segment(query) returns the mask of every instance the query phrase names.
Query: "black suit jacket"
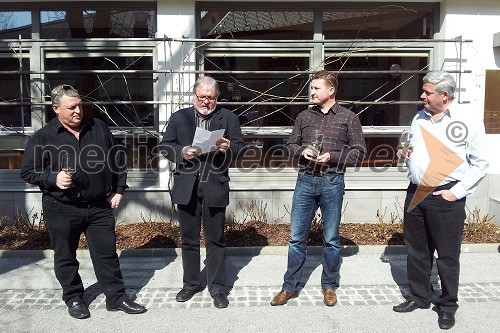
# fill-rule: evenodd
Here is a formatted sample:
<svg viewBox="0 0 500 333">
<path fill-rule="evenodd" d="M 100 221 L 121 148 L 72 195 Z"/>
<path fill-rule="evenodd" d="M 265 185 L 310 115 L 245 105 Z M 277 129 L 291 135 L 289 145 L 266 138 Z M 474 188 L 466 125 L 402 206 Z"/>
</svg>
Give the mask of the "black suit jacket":
<svg viewBox="0 0 500 333">
<path fill-rule="evenodd" d="M 213 113 L 210 123 L 210 131 L 225 129 L 224 137 L 230 140 L 230 148 L 224 153 L 216 151 L 205 154 L 191 160 L 184 160 L 182 156 L 182 149 L 192 144 L 196 128 L 194 106 L 174 112 L 170 118 L 167 128 L 160 145 L 161 153 L 169 160 L 177 164 L 176 168 L 173 174 L 174 182 L 172 193 L 172 200 L 174 204 L 188 204 L 193 193 L 193 189 L 197 176 L 199 175 L 205 202 L 210 207 L 226 207 L 229 203 L 229 183 L 228 168 L 231 161 L 241 152 L 245 146 L 238 118 L 235 114 L 225 108 L 217 108 Z"/>
</svg>

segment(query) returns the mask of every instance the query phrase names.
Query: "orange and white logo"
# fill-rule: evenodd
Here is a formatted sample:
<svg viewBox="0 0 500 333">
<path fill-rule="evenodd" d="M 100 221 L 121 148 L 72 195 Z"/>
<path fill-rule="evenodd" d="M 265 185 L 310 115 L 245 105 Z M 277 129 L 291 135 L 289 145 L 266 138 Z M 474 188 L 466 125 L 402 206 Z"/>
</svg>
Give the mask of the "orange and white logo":
<svg viewBox="0 0 500 333">
<path fill-rule="evenodd" d="M 420 128 L 429 156 L 430 161 L 422 179 L 408 208 L 409 212 L 424 199 L 428 195 L 432 193 L 437 186 L 464 162 L 462 158 L 458 156 L 449 148 L 422 126 Z M 448 126 L 447 133 L 449 136 L 451 130 L 457 130 Z M 456 132 L 452 137 L 457 137 Z"/>
</svg>

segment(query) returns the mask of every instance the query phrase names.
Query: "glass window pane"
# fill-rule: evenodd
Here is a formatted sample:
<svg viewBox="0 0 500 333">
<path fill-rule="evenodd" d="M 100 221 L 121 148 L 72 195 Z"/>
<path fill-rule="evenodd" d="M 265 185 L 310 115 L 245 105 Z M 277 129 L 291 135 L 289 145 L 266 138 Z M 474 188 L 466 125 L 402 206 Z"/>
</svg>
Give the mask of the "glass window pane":
<svg viewBox="0 0 500 333">
<path fill-rule="evenodd" d="M 383 171 L 386 167 L 394 167 L 398 165 L 398 159 L 396 154 L 399 141 L 399 137 L 365 137 L 365 140 L 367 148 L 367 153 L 362 163 L 362 166 L 367 167 L 371 167 L 375 170 Z"/>
<path fill-rule="evenodd" d="M 158 158 L 155 154 L 155 150 L 157 149 L 158 139 L 145 134 L 134 134 L 136 135 L 115 136 L 117 143 L 124 146 L 126 155 L 125 158 L 126 165 L 129 170 L 136 169 L 158 170 Z"/>
<path fill-rule="evenodd" d="M 24 150 L 20 149 L 15 149 L 9 150 L 11 149 L 0 149 L 0 169 L 20 169 L 22 162 L 24 154 Z"/>
<path fill-rule="evenodd" d="M 406 126 L 410 124 L 413 117 L 418 108 L 417 104 L 394 104 L 374 105 L 358 104 L 355 102 L 388 101 L 418 102 L 421 89 L 421 74 L 401 74 L 397 71 L 417 71 L 427 69 L 428 57 L 421 54 L 412 56 L 410 52 L 406 54 L 376 53 L 359 53 L 353 52 L 339 56 L 331 55 L 327 58 L 325 68 L 338 74 L 339 82 L 337 100 L 348 102 L 345 106 L 357 113 L 363 126 Z M 377 73 L 377 71 L 385 71 L 385 73 Z"/>
<path fill-rule="evenodd" d="M 31 38 L 31 23 L 31 12 L 27 11 L 0 11 L 0 39 L 18 39 L 20 35 L 22 39 L 26 39 Z"/>
<path fill-rule="evenodd" d="M 336 8 L 323 11 L 323 32 L 326 39 L 366 39 L 370 38 L 377 39 L 425 39 L 432 38 L 432 12 L 435 4 L 415 6 L 404 4 L 387 5 L 359 3 L 354 7 Z"/>
<path fill-rule="evenodd" d="M 235 167 L 243 172 L 258 168 L 265 168 L 270 171 L 274 171 L 278 172 L 281 169 L 289 167 L 297 167 L 297 159 L 292 158 L 289 154 L 289 152 L 285 145 L 288 137 L 282 136 L 284 137 L 258 138 L 245 138 L 246 148 L 238 158 L 232 161 L 231 167 Z"/>
<path fill-rule="evenodd" d="M 500 93 L 499 95 L 500 87 L 500 70 L 486 70 L 485 85 L 484 117 L 485 129 L 487 134 L 500 134 Z"/>
<path fill-rule="evenodd" d="M 313 35 L 313 21 L 314 13 L 310 10 L 286 10 L 280 9 L 258 10 L 250 10 L 244 11 L 236 10 L 232 11 L 226 10 L 201 10 L 201 38 L 219 38 L 242 39 L 256 39 L 260 40 L 275 39 L 290 39 L 295 40 L 312 39 Z"/>
<path fill-rule="evenodd" d="M 223 57 L 207 57 L 205 63 L 205 70 L 223 70 L 228 71 L 236 70 L 249 72 L 244 74 L 223 73 L 224 71 L 212 76 L 219 82 L 221 93 L 219 98 L 220 102 L 236 103 L 224 106 L 239 115 L 241 126 L 293 126 L 294 120 L 297 114 L 304 106 L 287 105 L 290 101 L 301 102 L 306 101 L 308 90 L 308 79 L 306 74 L 279 73 L 265 74 L 256 74 L 251 71 L 297 71 L 306 70 L 309 66 L 309 59 L 304 57 L 282 56 L 271 57 L 267 56 L 255 57 L 245 56 L 239 57 L 230 55 Z M 263 105 L 262 102 L 282 102 L 278 105 Z M 255 105 L 238 105 L 238 102 L 255 102 Z"/>
<path fill-rule="evenodd" d="M 63 7 L 59 10 L 41 11 L 41 38 L 55 39 L 82 38 L 92 38 L 123 37 L 127 38 L 148 37 L 154 37 L 156 30 L 155 22 L 156 12 L 154 6 L 147 6 L 140 10 L 131 9 L 97 8 L 76 7 L 72 6 L 65 8 Z"/>
<path fill-rule="evenodd" d="M 22 102 L 30 102 L 30 96 L 29 75 L 25 74 L 17 74 L 5 73 L 0 76 L 0 101 L 17 103 Z M 0 126 L 1 130 L 8 130 L 13 127 L 31 127 L 31 109 L 30 105 L 0 105 Z M 29 58 L 23 58 L 22 63 L 15 57 L 6 54 L 7 58 L 0 55 L 0 69 L 6 71 L 18 71 L 22 65 L 22 70 L 29 71 Z"/>
<path fill-rule="evenodd" d="M 61 84 L 69 84 L 79 89 L 81 95 L 84 102 L 97 102 L 92 105 L 85 105 L 84 110 L 88 115 L 105 120 L 110 126 L 127 127 L 140 127 L 145 126 L 149 127 L 154 125 L 154 105 L 126 104 L 119 101 L 153 101 L 153 79 L 152 74 L 136 73 L 81 73 L 73 74 L 71 70 L 93 70 L 97 69 L 104 70 L 152 70 L 152 56 L 98 56 L 92 57 L 68 54 L 64 55 L 52 54 L 46 60 L 46 70 L 59 70 L 63 73 L 46 75 L 46 80 L 51 88 Z M 54 118 L 51 107 L 47 107 L 47 120 Z M 100 105 L 98 102 L 118 101 L 112 105 Z"/>
</svg>

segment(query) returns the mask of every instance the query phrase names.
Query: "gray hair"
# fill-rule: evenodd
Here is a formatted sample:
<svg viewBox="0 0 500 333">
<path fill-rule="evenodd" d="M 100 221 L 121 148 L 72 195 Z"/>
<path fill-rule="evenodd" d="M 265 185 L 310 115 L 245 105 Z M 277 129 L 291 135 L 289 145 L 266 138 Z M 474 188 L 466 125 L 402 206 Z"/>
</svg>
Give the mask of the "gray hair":
<svg viewBox="0 0 500 333">
<path fill-rule="evenodd" d="M 423 83 L 429 83 L 435 85 L 435 88 L 438 93 L 447 93 L 450 100 L 452 100 L 456 97 L 454 95 L 456 88 L 456 81 L 452 75 L 445 71 L 433 71 L 426 74 L 423 79 Z"/>
<path fill-rule="evenodd" d="M 201 85 L 206 86 L 212 87 L 215 90 L 217 98 L 220 94 L 220 91 L 218 82 L 213 78 L 205 75 L 198 78 L 195 83 L 193 89 L 193 93 L 197 93 L 196 92 L 197 87 Z"/>
<path fill-rule="evenodd" d="M 51 98 L 52 104 L 59 105 L 60 105 L 60 101 L 62 96 L 76 97 L 80 97 L 79 93 L 77 89 L 70 85 L 64 84 L 60 85 L 59 85 L 52 89 L 51 94 Z"/>
</svg>

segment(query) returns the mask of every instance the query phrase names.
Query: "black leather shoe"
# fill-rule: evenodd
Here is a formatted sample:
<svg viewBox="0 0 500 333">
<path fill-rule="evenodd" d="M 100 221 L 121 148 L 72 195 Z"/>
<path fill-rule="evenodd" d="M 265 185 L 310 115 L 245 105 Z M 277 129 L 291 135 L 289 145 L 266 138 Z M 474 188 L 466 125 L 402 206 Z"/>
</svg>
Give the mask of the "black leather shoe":
<svg viewBox="0 0 500 333">
<path fill-rule="evenodd" d="M 68 312 L 71 317 L 78 319 L 84 319 L 90 317 L 90 313 L 88 309 L 82 301 L 75 301 L 69 304 L 68 305 Z"/>
<path fill-rule="evenodd" d="M 129 300 L 123 302 L 119 305 L 113 308 L 107 308 L 108 311 L 122 311 L 128 314 L 138 314 L 146 312 L 147 310 L 145 307 L 134 302 Z"/>
<path fill-rule="evenodd" d="M 423 306 L 418 305 L 415 301 L 411 300 L 409 300 L 405 302 L 393 307 L 393 310 L 396 312 L 400 312 L 402 313 L 407 312 L 411 312 L 417 309 L 426 309 L 430 308 L 430 304 L 423 305 Z"/>
<path fill-rule="evenodd" d="M 196 288 L 182 288 L 178 293 L 176 296 L 176 301 L 179 302 L 185 302 L 189 300 L 197 293 L 201 291 L 202 290 L 198 287 L 194 287 Z"/>
<path fill-rule="evenodd" d="M 449 329 L 453 327 L 455 323 L 455 317 L 453 313 L 450 313 L 445 311 L 441 311 L 439 314 L 438 324 L 441 329 Z"/>
<path fill-rule="evenodd" d="M 225 293 L 217 293 L 212 295 L 211 295 L 213 299 L 213 303 L 216 308 L 227 308 L 229 303 L 228 299 Z"/>
</svg>

